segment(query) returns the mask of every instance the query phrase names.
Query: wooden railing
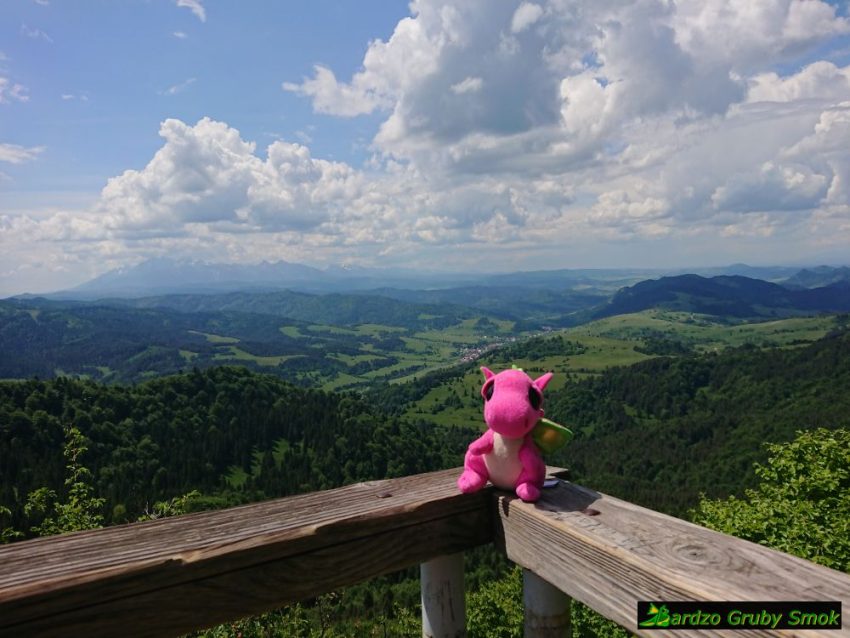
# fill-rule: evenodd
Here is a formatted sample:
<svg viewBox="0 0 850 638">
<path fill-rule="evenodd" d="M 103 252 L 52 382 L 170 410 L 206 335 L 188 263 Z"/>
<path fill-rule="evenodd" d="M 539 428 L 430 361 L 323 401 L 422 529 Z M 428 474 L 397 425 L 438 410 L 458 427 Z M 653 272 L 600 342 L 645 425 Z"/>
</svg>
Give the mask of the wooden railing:
<svg viewBox="0 0 850 638">
<path fill-rule="evenodd" d="M 838 600 L 850 609 L 850 576 L 562 481 L 547 490 L 536 505 L 489 488 L 472 495 L 459 494 L 455 485 L 459 469 L 367 483 L 239 507 L 23 542 L 0 548 L 0 636 L 158 636 L 177 635 L 307 598 L 415 564 L 422 564 L 423 622 L 425 635 L 462 635 L 464 621 L 462 561 L 458 551 L 493 542 L 526 571 L 527 635 L 564 635 L 570 595 L 636 633 L 637 600 Z M 846 621 L 844 630 L 827 632 L 751 630 L 743 635 L 850 636 Z M 706 636 L 708 632 L 652 631 L 645 635 Z"/>
</svg>

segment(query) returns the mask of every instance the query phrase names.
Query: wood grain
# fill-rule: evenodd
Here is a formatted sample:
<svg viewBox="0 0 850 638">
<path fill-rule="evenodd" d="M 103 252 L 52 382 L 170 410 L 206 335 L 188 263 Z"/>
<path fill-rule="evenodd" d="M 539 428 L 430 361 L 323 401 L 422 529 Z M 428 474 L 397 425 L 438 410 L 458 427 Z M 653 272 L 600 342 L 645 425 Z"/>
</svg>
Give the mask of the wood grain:
<svg viewBox="0 0 850 638">
<path fill-rule="evenodd" d="M 360 484 L 337 489 L 224 510 L 29 541 L 0 548 L 0 635 L 167 636 L 263 611 L 409 566 L 442 554 L 455 552 L 492 541 L 492 497 L 489 489 L 472 495 L 459 494 L 455 484 L 459 469 Z"/>
<path fill-rule="evenodd" d="M 541 576 L 561 590 L 639 635 L 684 637 L 727 636 L 850 636 L 850 623 L 845 617 L 843 630 L 835 631 L 688 631 L 638 631 L 636 625 L 636 601 L 709 600 L 771 601 L 796 600 L 842 600 L 844 614 L 850 610 L 850 576 L 746 541 L 712 531 L 563 481 L 558 487 L 544 491 L 539 503 L 529 504 L 502 493 L 496 493 L 496 541 L 511 560 Z"/>
<path fill-rule="evenodd" d="M 533 505 L 491 488 L 469 495 L 459 494 L 455 484 L 460 468 L 409 477 L 367 483 L 224 510 L 29 541 L 0 548 L 0 636 L 166 636 L 179 634 L 301 600 L 404 567 L 495 540 L 510 559 L 634 632 L 637 600 L 838 600 L 850 610 L 850 576 L 564 482 L 544 491 L 541 500 Z M 676 631 L 645 632 L 651 636 L 742 636 L 741 632 Z M 822 632 L 748 630 L 746 636 L 823 636 Z M 850 636 L 847 620 L 843 630 L 829 632 L 830 636 Z"/>
</svg>

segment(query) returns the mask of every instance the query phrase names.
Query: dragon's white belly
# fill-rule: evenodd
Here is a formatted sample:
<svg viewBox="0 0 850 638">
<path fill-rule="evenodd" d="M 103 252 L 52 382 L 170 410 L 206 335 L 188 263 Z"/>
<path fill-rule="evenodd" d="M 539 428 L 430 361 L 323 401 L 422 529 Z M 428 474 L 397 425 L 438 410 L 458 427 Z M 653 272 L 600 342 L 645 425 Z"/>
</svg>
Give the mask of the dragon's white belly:
<svg viewBox="0 0 850 638">
<path fill-rule="evenodd" d="M 522 466 L 519 457 L 519 452 L 525 438 L 508 438 L 494 432 L 493 437 L 493 450 L 483 456 L 489 475 L 489 479 L 492 484 L 498 487 L 511 490 L 515 488 L 517 480 L 522 470 Z"/>
</svg>

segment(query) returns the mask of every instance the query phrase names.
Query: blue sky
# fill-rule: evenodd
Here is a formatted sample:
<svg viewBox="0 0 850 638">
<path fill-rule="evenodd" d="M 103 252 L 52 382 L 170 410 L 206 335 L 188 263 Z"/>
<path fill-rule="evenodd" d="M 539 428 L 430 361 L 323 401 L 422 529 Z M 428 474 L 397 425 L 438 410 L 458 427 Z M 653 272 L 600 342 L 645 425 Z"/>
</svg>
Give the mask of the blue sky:
<svg viewBox="0 0 850 638">
<path fill-rule="evenodd" d="M 9 75 L 27 85 L 29 102 L 12 104 L 0 116 L 0 139 L 10 144 L 49 147 L 38 162 L 5 167 L 4 172 L 16 179 L 4 196 L 37 206 L 46 192 L 71 190 L 88 199 L 98 194 L 106 179 L 131 167 L 141 168 L 161 145 L 159 123 L 170 117 L 193 123 L 206 116 L 236 125 L 246 138 L 263 144 L 277 137 L 296 139 L 307 133 L 315 154 L 357 163 L 364 159 L 363 147 L 374 132 L 377 116 L 355 122 L 314 114 L 309 102 L 281 89 L 282 81 L 300 81 L 318 61 L 350 75 L 359 65 L 370 40 L 390 37 L 396 22 L 408 12 L 406 2 L 312 2 L 203 3 L 205 19 L 169 0 L 134 1 L 94 0 L 40 4 L 30 0 L 10 1 L 0 6 L 0 49 L 6 56 Z"/>
<path fill-rule="evenodd" d="M 238 262 L 285 259 L 320 266 L 341 262 L 445 270 L 703 266 L 737 262 L 803 264 L 850 262 L 850 29 L 846 2 L 764 0 L 756 5 L 725 0 L 613 0 L 350 2 L 214 2 L 210 0 L 10 0 L 0 5 L 0 295 L 66 288 L 115 267 L 159 256 Z"/>
</svg>

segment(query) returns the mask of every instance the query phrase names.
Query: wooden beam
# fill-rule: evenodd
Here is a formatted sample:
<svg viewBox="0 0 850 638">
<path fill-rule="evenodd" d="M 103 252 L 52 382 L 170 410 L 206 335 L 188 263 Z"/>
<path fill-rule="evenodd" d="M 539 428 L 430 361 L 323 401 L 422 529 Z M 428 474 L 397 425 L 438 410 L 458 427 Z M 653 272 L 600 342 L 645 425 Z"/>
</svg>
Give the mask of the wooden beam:
<svg viewBox="0 0 850 638">
<path fill-rule="evenodd" d="M 850 576 L 743 540 L 709 530 L 563 481 L 558 487 L 543 491 L 541 501 L 531 505 L 503 493 L 496 493 L 496 543 L 503 547 L 509 559 L 532 571 L 571 596 L 637 634 L 657 637 L 665 632 L 637 630 L 636 607 L 637 600 L 664 601 L 682 600 L 795 601 L 806 600 L 841 601 L 845 612 L 850 608 Z M 747 636 L 789 636 L 789 631 L 749 630 Z M 706 631 L 679 630 L 669 633 L 677 638 L 706 636 Z M 826 632 L 832 637 L 850 636 L 850 625 L 845 618 L 843 630 Z M 794 636 L 824 637 L 822 631 L 795 631 Z M 718 631 L 711 635 L 741 636 L 740 631 Z"/>
<path fill-rule="evenodd" d="M 357 484 L 337 489 L 223 510 L 23 542 L 0 548 L 0 635 L 55 636 L 168 636 L 268 610 L 441 556 L 492 541 L 492 490 L 470 495 L 460 494 L 455 484 L 459 468 L 409 477 Z"/>
</svg>

